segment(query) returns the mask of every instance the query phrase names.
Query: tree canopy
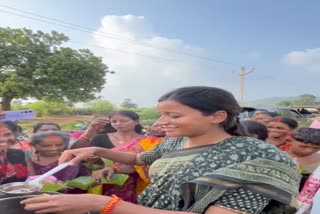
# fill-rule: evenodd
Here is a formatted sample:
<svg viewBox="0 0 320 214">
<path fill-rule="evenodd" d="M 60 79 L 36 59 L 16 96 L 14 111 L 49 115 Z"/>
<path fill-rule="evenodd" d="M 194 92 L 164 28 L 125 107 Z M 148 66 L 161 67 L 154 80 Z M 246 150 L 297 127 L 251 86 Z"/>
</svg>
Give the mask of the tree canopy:
<svg viewBox="0 0 320 214">
<path fill-rule="evenodd" d="M 108 71 L 108 67 L 103 63 L 101 58 L 94 55 L 90 50 L 86 49 L 75 50 L 68 47 L 62 47 L 63 43 L 67 42 L 68 38 L 63 34 L 53 31 L 49 33 L 45 33 L 40 31 L 34 32 L 32 30 L 22 29 L 0 28 L 0 96 L 2 99 L 2 110 L 9 110 L 11 101 L 14 99 L 32 97 L 40 100 L 59 101 L 84 102 L 94 99 L 96 94 L 101 91 L 106 81 L 105 76 Z"/>
<path fill-rule="evenodd" d="M 119 105 L 123 108 L 129 108 L 127 109 L 134 108 L 138 108 L 138 105 L 131 100 L 130 98 L 125 98 L 127 99 L 123 99 L 125 100 Z"/>
<path fill-rule="evenodd" d="M 311 94 L 302 94 L 304 95 L 300 95 L 297 100 L 296 100 L 294 104 L 300 106 L 311 105 L 315 105 L 317 102 L 317 97 Z"/>
<path fill-rule="evenodd" d="M 277 104 L 281 106 L 302 106 L 300 107 L 306 106 L 319 105 L 319 103 L 316 96 L 311 94 L 302 94 L 295 100 L 290 100 L 292 101 L 287 100 L 283 100 L 278 102 Z"/>
</svg>

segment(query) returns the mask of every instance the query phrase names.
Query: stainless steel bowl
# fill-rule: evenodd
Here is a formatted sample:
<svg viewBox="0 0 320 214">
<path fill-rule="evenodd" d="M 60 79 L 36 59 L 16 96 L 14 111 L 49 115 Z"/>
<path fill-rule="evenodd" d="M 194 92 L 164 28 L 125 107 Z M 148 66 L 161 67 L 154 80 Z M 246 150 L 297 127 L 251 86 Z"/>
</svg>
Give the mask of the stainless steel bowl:
<svg viewBox="0 0 320 214">
<path fill-rule="evenodd" d="M 9 183 L 1 185 L 0 188 L 0 192 L 1 192 L 8 195 L 28 195 L 39 191 L 42 189 L 42 185 L 41 184 L 35 185 L 37 184 L 31 184 L 27 182 L 12 182 L 14 183 Z"/>
</svg>

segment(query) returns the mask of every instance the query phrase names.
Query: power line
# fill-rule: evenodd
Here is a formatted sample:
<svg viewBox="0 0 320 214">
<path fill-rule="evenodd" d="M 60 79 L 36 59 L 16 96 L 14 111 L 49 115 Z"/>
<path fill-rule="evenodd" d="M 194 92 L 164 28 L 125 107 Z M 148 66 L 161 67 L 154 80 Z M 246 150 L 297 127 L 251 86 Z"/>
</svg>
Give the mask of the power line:
<svg viewBox="0 0 320 214">
<path fill-rule="evenodd" d="M 107 33 L 96 32 L 96 30 L 91 28 L 81 26 L 76 24 L 53 18 L 48 17 L 34 13 L 23 10 L 16 8 L 3 5 L 0 4 L 0 7 L 2 7 L 13 10 L 39 17 L 47 19 L 52 21 L 59 22 L 65 24 L 82 29 L 84 29 L 90 31 L 91 34 L 92 32 L 98 34 L 106 35 L 106 37 L 114 39 L 119 39 L 126 40 L 130 42 L 133 42 L 138 44 L 147 45 L 148 47 L 152 47 L 153 46 L 148 43 L 129 39 L 130 38 L 121 37 L 118 35 Z"/>
<path fill-rule="evenodd" d="M 97 45 L 89 44 L 80 42 L 70 41 L 70 40 L 67 42 L 72 43 L 86 45 L 86 46 L 90 46 L 103 49 L 110 51 L 122 53 L 127 54 L 129 54 L 141 56 L 153 59 L 160 59 L 168 61 L 180 61 L 175 59 L 170 59 L 157 56 L 152 56 L 139 53 L 135 52 L 132 52 L 121 50 L 110 48 L 105 47 Z M 13 13 L 6 11 L 0 10 L 0 12 L 2 12 L 18 16 L 34 20 L 39 21 L 56 25 L 60 26 L 65 27 L 65 26 L 55 23 L 45 21 L 35 18 L 22 15 Z"/>
<path fill-rule="evenodd" d="M 125 54 L 139 55 L 140 56 L 156 59 L 160 59 L 168 61 L 177 61 L 179 60 L 165 58 L 157 56 L 152 56 L 138 53 L 134 52 L 125 51 L 111 48 L 108 48 L 103 46 L 95 45 L 86 43 L 71 41 L 67 41 L 71 43 L 86 45 L 87 46 L 91 46 L 97 48 L 105 49 L 105 50 L 117 52 Z"/>
<path fill-rule="evenodd" d="M 56 19 L 30 12 L 16 8 L 3 5 L 0 4 L 0 7 L 2 7 L 20 12 L 25 13 L 42 18 L 46 19 L 51 21 L 47 21 L 40 19 L 19 14 L 14 13 L 7 11 L 0 10 L 2 12 L 34 20 L 51 24 L 66 28 L 68 28 L 88 33 L 91 33 L 103 36 L 109 38 L 127 42 L 136 45 L 144 46 L 149 48 L 160 49 L 174 53 L 191 57 L 223 64 L 235 66 L 240 66 L 240 65 L 233 63 L 222 61 L 217 59 L 209 58 L 211 57 L 200 56 L 183 52 L 175 50 L 169 49 L 170 48 L 157 47 L 148 43 L 130 39 L 129 38 L 121 37 L 118 35 L 107 33 L 96 32 L 94 29 L 89 28 L 85 27 L 75 24 Z M 65 25 L 57 24 L 59 23 L 63 23 Z M 53 21 L 55 22 L 50 22 Z M 64 26 L 67 25 L 69 26 Z"/>
<path fill-rule="evenodd" d="M 160 57 L 147 55 L 136 53 L 128 52 L 120 50 L 108 48 L 100 46 L 88 44 L 85 44 L 85 45 L 93 46 L 106 49 L 107 50 L 115 51 L 129 54 L 133 54 L 142 56 L 152 58 L 157 58 L 164 59 Z M 8 13 L 9 14 L 18 16 L 34 20 L 38 21 L 52 24 L 63 27 L 67 27 L 56 23 L 46 21 L 31 17 L 29 17 L 24 15 L 16 14 L 11 12 L 0 10 L 0 12 Z M 84 44 L 79 42 L 67 41 L 73 43 Z M 171 60 L 169 59 L 165 59 L 166 60 Z"/>
</svg>

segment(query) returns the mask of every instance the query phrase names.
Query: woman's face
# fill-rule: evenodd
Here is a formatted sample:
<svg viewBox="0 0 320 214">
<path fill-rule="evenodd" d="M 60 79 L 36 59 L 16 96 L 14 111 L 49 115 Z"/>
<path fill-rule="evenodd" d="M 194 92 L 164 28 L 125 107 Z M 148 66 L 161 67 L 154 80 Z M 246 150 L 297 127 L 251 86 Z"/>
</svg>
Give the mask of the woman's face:
<svg viewBox="0 0 320 214">
<path fill-rule="evenodd" d="M 286 137 L 290 134 L 291 134 L 293 130 L 286 124 L 285 124 L 281 122 L 269 122 L 267 126 L 269 135 L 269 137 L 279 138 Z"/>
<path fill-rule="evenodd" d="M 52 136 L 48 136 L 50 137 L 45 138 L 40 142 L 34 146 L 35 150 L 41 155 L 46 156 L 57 156 L 61 154 L 64 150 L 65 148 L 65 144 L 64 140 L 60 137 Z"/>
<path fill-rule="evenodd" d="M 177 137 L 182 136 L 189 137 L 193 137 L 205 134 L 213 127 L 211 122 L 212 118 L 212 115 L 208 116 L 203 115 L 202 112 L 199 111 L 174 101 L 166 100 L 168 101 L 158 102 L 158 109 L 161 115 L 161 116 L 157 121 L 157 125 L 161 125 L 167 137 Z"/>
<path fill-rule="evenodd" d="M 60 131 L 58 127 L 54 125 L 42 125 L 37 131 L 37 133 L 42 132 L 59 131 Z"/>
<path fill-rule="evenodd" d="M 0 144 L 2 144 L 2 145 L 0 149 L 4 146 L 6 147 L 9 146 L 9 147 L 14 145 L 16 143 L 16 139 L 12 131 L 7 128 L 7 127 L 0 125 Z"/>
<path fill-rule="evenodd" d="M 128 117 L 123 115 L 117 114 L 115 115 L 113 115 L 110 119 L 111 126 L 118 131 L 123 132 L 133 131 L 135 130 L 135 126 L 139 123 L 136 121 L 135 121 Z"/>
<path fill-rule="evenodd" d="M 272 117 L 268 116 L 270 115 L 265 114 L 262 112 L 259 112 L 255 113 L 255 114 L 253 118 L 253 120 L 261 123 L 267 125 L 272 119 Z"/>
</svg>

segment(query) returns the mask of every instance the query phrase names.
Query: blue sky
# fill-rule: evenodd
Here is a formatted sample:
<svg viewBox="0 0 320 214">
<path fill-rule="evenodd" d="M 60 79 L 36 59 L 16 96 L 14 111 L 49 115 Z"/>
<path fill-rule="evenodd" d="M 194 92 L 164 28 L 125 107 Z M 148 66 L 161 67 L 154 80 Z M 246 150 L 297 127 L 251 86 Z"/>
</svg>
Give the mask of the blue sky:
<svg viewBox="0 0 320 214">
<path fill-rule="evenodd" d="M 175 87 L 189 85 L 209 85 L 223 87 L 238 95 L 239 81 L 236 73 L 240 67 L 216 63 L 169 52 L 161 48 L 205 56 L 240 65 L 245 65 L 248 69 L 255 68 L 255 72 L 247 76 L 245 97 L 247 101 L 269 97 L 288 96 L 294 96 L 305 93 L 319 95 L 320 61 L 320 30 L 317 26 L 320 20 L 320 2 L 316 0 L 303 1 L 291 0 L 266 0 L 262 1 L 248 0 L 237 1 L 233 0 L 150 0 L 49 0 L 45 1 L 37 0 L 1 0 L 0 4 L 9 6 L 94 29 L 99 33 L 108 33 L 150 44 L 158 48 L 148 48 L 130 43 L 99 36 L 94 33 L 89 34 L 7 14 L 0 11 L 0 27 L 23 27 L 48 31 L 53 29 L 68 35 L 72 41 L 102 46 L 107 49 L 100 49 L 80 44 L 69 44 L 75 48 L 89 48 L 98 55 L 103 57 L 105 62 L 111 69 L 117 71 L 115 75 L 108 77 L 108 83 L 100 95 L 116 103 L 128 97 L 143 106 L 153 105 L 161 94 Z M 132 54 L 125 54 L 107 50 L 109 48 L 127 51 Z M 152 58 L 138 56 L 137 53 L 146 55 L 156 57 Z M 0 10 L 16 12 L 0 6 Z"/>
</svg>

